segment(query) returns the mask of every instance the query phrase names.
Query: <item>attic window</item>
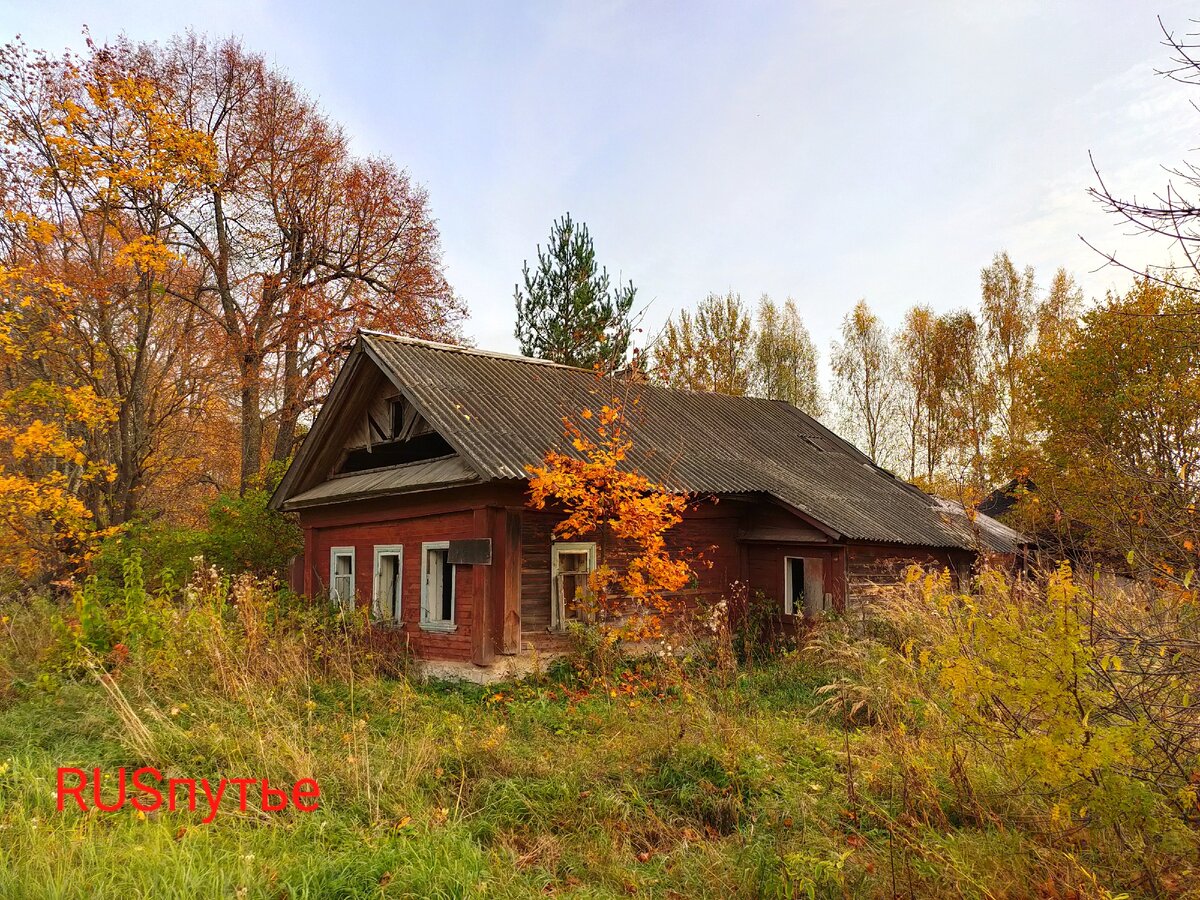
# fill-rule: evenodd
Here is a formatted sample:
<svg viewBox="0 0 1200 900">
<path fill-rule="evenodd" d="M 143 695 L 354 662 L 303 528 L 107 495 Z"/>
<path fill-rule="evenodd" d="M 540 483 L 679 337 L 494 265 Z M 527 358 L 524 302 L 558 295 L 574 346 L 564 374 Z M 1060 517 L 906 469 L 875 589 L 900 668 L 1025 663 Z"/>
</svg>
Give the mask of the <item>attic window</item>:
<svg viewBox="0 0 1200 900">
<path fill-rule="evenodd" d="M 391 401 L 390 405 L 391 411 L 391 430 L 390 437 L 394 440 L 400 438 L 404 431 L 406 404 L 403 398 L 399 398 Z"/>
<path fill-rule="evenodd" d="M 818 451 L 824 452 L 825 448 L 813 437 L 806 435 L 802 439 Z"/>
<path fill-rule="evenodd" d="M 454 454 L 454 449 L 436 432 L 430 432 L 407 440 L 392 440 L 348 451 L 338 474 L 347 474 L 441 458 Z"/>
</svg>

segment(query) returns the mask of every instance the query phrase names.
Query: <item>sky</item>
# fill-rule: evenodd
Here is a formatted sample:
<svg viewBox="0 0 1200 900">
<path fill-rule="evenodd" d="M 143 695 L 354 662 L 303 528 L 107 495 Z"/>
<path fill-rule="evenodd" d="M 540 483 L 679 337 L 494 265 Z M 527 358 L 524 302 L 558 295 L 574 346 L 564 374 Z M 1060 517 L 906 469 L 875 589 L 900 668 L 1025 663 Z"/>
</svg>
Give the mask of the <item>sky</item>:
<svg viewBox="0 0 1200 900">
<path fill-rule="evenodd" d="M 1146 195 L 1166 183 L 1161 165 L 1178 163 L 1196 147 L 1195 93 L 1154 73 L 1169 62 L 1156 16 L 1176 31 L 1196 30 L 1183 3 L 918 0 L 911 2 L 383 2 L 106 0 L 102 2 L 4 0 L 0 7 L 0 36 L 51 51 L 82 47 L 85 24 L 94 38 L 164 39 L 189 27 L 215 36 L 236 35 L 299 83 L 351 137 L 357 153 L 391 157 L 427 188 L 442 239 L 448 278 L 472 312 L 465 333 L 484 349 L 515 351 L 513 290 L 522 266 L 564 211 L 588 223 L 600 263 L 637 286 L 647 334 L 712 291 L 795 299 L 824 359 L 845 313 L 862 297 L 893 328 L 914 303 L 944 311 L 977 303 L 980 269 L 1002 248 L 1021 266 L 1033 265 L 1044 287 L 1059 265 L 1072 270 L 1090 298 L 1128 283 L 1128 274 L 1107 267 L 1079 236 L 1147 263 L 1153 250 L 1132 239 L 1084 193 L 1093 182 L 1089 151 L 1118 193 Z"/>
</svg>

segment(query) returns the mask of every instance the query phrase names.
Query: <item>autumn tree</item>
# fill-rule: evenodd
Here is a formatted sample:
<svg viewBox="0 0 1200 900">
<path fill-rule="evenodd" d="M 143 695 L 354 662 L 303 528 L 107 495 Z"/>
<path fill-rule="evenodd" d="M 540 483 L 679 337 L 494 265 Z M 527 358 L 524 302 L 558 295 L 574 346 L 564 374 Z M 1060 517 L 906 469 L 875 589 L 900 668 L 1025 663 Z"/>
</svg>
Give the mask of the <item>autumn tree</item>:
<svg viewBox="0 0 1200 900">
<path fill-rule="evenodd" d="M 856 439 L 861 440 L 865 451 L 872 461 L 879 463 L 885 458 L 892 435 L 896 387 L 895 364 L 887 330 L 880 320 L 870 309 L 865 300 L 860 300 L 844 318 L 841 327 L 841 340 L 834 342 L 831 359 L 840 414 L 844 425 Z"/>
<path fill-rule="evenodd" d="M 754 374 L 754 345 L 751 314 L 738 294 L 730 292 L 723 295 L 711 294 L 699 303 L 694 312 L 683 310 L 670 318 L 653 346 L 651 372 L 655 378 L 672 387 L 742 396 L 750 391 Z"/>
<path fill-rule="evenodd" d="M 68 304 L 68 287 L 39 277 L 33 267 L 0 265 L 0 587 L 7 589 L 18 583 L 70 576 L 86 561 L 105 532 L 81 497 L 89 486 L 113 479 L 113 468 L 89 455 L 90 440 L 113 420 L 115 410 L 88 386 L 64 384 L 52 378 L 29 377 L 25 355 L 42 351 L 58 339 L 51 324 L 34 330 L 25 320 L 27 311 L 43 304 Z"/>
<path fill-rule="evenodd" d="M 789 297 L 780 308 L 767 294 L 759 300 L 754 328 L 752 392 L 757 396 L 785 401 L 814 416 L 820 415 L 822 407 L 817 350 L 793 300 Z"/>
<path fill-rule="evenodd" d="M 989 436 L 991 432 L 996 399 L 991 384 L 982 327 L 972 311 L 962 309 L 941 316 L 943 339 L 948 349 L 946 395 L 947 415 L 952 424 L 945 441 L 945 459 L 953 468 L 956 481 L 968 483 L 974 490 L 981 491 L 990 483 L 987 469 Z"/>
<path fill-rule="evenodd" d="M 140 215 L 157 217 L 171 233 L 172 246 L 199 274 L 187 287 L 170 285 L 166 290 L 194 307 L 220 335 L 224 357 L 235 374 L 240 415 L 240 481 L 243 488 L 257 480 L 265 458 L 286 459 L 295 447 L 299 419 L 317 402 L 344 345 L 358 326 L 375 327 L 427 337 L 453 338 L 464 311 L 443 277 L 438 234 L 423 190 L 391 162 L 352 155 L 343 133 L 285 76 L 232 39 L 214 43 L 191 33 L 162 45 L 121 42 L 93 50 L 120 71 L 144 70 L 161 105 L 216 148 L 212 174 L 201 183 L 147 198 L 126 188 L 122 200 Z"/>
<path fill-rule="evenodd" d="M 523 284 L 516 285 L 514 293 L 517 315 L 516 334 L 524 354 L 575 366 L 613 371 L 626 361 L 631 334 L 630 312 L 637 292 L 631 282 L 612 285 L 606 268 L 598 266 L 592 239 L 585 223 L 575 222 L 569 213 L 553 223 L 546 249 L 537 246 L 538 264 L 532 270 L 527 260 L 522 270 Z"/>
<path fill-rule="evenodd" d="M 1035 358 L 1039 360 L 1058 355 L 1066 348 L 1084 307 L 1083 293 L 1072 275 L 1064 268 L 1060 267 L 1055 273 L 1045 297 L 1038 304 L 1036 322 L 1037 337 L 1034 352 Z"/>
<path fill-rule="evenodd" d="M 957 337 L 950 318 L 936 315 L 929 307 L 917 306 L 907 312 L 902 326 L 895 336 L 896 369 L 899 383 L 898 405 L 904 416 L 910 479 L 915 479 L 919 472 L 928 486 L 942 469 L 954 426 L 952 418 L 951 388 L 960 349 L 956 344 Z"/>
<path fill-rule="evenodd" d="M 131 519 L 157 480 L 191 468 L 204 450 L 189 438 L 187 424 L 205 415 L 215 374 L 199 314 L 171 294 L 194 280 L 194 273 L 173 247 L 170 231 L 154 207 L 161 197 L 200 187 L 214 172 L 215 150 L 210 141 L 163 106 L 153 82 L 141 64 L 120 67 L 103 52 L 52 58 L 15 43 L 0 49 L 0 127 L 5 137 L 0 163 L 5 190 L 0 246 L 9 269 L 24 271 L 19 309 L 7 324 L 16 353 L 9 369 L 13 384 L 36 385 L 79 397 L 82 391 L 113 410 L 113 415 L 91 422 L 82 452 L 94 465 L 110 467 L 112 477 L 83 479 L 73 489 L 96 523 L 119 525 Z M 53 285 L 53 289 L 27 290 L 30 283 Z"/>
<path fill-rule="evenodd" d="M 680 610 L 677 593 L 693 576 L 691 565 L 668 550 L 665 535 L 682 520 L 688 497 L 670 491 L 637 471 L 627 460 L 633 443 L 627 426 L 624 401 L 615 396 L 596 410 L 582 409 L 578 422 L 565 417 L 563 424 L 571 452 L 550 451 L 541 465 L 530 467 L 530 507 L 541 510 L 551 506 L 565 515 L 553 529 L 557 540 L 596 540 L 598 551 L 597 565 L 588 578 L 589 597 L 575 599 L 588 604 L 599 613 L 600 626 L 625 639 L 638 640 L 661 637 L 670 619 Z"/>
<path fill-rule="evenodd" d="M 1193 286 L 1171 286 L 1151 278 L 1142 278 L 1124 295 L 1109 294 L 1102 304 L 1086 312 L 1065 351 L 1040 361 L 1036 390 L 1039 424 L 1044 433 L 1034 477 L 1046 516 L 1061 511 L 1048 525 L 1071 529 L 1069 539 L 1117 556 L 1136 549 L 1143 562 L 1195 566 L 1200 542 L 1200 522 L 1195 511 L 1200 500 L 1200 339 L 1200 309 Z"/>
<path fill-rule="evenodd" d="M 1018 455 L 1028 442 L 1028 400 L 1025 389 L 1029 354 L 1035 337 L 1037 304 L 1035 274 L 1031 266 L 1019 271 L 1005 251 L 996 254 L 991 264 L 981 269 L 981 319 L 992 384 L 996 392 L 996 424 L 1003 454 Z"/>
</svg>

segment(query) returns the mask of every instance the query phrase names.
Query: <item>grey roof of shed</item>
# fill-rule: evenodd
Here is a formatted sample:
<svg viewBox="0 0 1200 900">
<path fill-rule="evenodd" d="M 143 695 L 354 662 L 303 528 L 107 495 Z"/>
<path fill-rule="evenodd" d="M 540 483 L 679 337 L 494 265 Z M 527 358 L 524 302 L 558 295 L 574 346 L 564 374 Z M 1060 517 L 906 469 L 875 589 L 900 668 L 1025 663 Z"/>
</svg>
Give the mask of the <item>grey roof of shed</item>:
<svg viewBox="0 0 1200 900">
<path fill-rule="evenodd" d="M 766 494 L 845 539 L 944 548 L 984 547 L 1010 553 L 1026 539 L 995 520 L 973 521 L 960 509 L 943 503 L 876 466 L 864 454 L 794 406 L 776 401 L 684 391 L 640 383 L 635 389 L 637 404 L 627 406 L 629 431 L 634 444 L 628 461 L 649 477 L 674 490 L 697 494 Z M 590 371 L 544 361 L 364 331 L 354 352 L 368 355 L 482 480 L 527 478 L 525 466 L 539 464 L 549 449 L 564 449 L 563 417 L 574 417 L 628 391 L 627 382 L 598 377 Z M 293 506 L 300 497 L 288 497 L 288 478 L 272 502 Z M 317 426 L 308 440 L 319 439 Z"/>
</svg>

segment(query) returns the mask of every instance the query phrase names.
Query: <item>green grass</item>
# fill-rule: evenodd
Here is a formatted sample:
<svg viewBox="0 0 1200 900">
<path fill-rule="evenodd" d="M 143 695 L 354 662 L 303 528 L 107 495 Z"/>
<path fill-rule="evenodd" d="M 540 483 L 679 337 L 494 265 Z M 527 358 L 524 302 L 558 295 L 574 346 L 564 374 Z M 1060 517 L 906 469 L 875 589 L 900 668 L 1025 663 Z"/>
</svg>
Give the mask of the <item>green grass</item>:
<svg viewBox="0 0 1200 900">
<path fill-rule="evenodd" d="M 894 748 L 868 728 L 847 734 L 809 712 L 829 676 L 792 657 L 718 685 L 701 676 L 663 688 L 652 670 L 629 691 L 582 688 L 569 677 L 489 688 L 370 679 L 241 698 L 123 684 L 132 708 L 151 733 L 151 748 L 142 753 L 100 686 L 64 681 L 52 693 L 26 686 L 0 699 L 0 897 L 309 897 L 623 897 L 704 898 L 891 896 L 1011 896 L 1027 896 L 1029 885 L 1078 875 L 1089 864 L 1086 847 L 1055 849 L 1033 836 L 992 824 L 903 814 Z M 54 791 L 57 766 L 137 767 L 150 762 L 174 777 L 269 777 L 275 784 L 310 775 L 322 784 L 322 807 L 316 813 L 240 814 L 227 802 L 215 822 L 202 826 L 200 813 L 56 812 Z M 847 772 L 847 742 L 854 768 L 854 792 Z"/>
</svg>

